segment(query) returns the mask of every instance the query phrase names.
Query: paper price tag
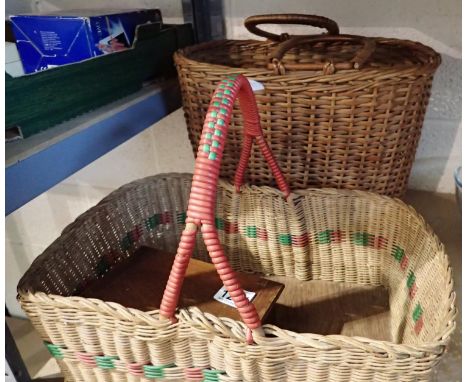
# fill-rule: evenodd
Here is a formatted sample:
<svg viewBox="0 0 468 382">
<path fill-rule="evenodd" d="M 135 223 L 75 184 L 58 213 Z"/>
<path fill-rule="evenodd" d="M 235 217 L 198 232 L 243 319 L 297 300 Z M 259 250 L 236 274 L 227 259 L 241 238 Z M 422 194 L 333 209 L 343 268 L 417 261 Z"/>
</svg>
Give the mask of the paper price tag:
<svg viewBox="0 0 468 382">
<path fill-rule="evenodd" d="M 254 92 L 257 91 L 264 90 L 264 85 L 260 82 L 250 79 L 248 79 L 249 82 L 251 87 Z"/>
<path fill-rule="evenodd" d="M 218 290 L 218 292 L 214 295 L 214 299 L 222 303 L 235 308 L 235 305 L 228 292 L 225 288 L 224 285 L 222 288 Z M 252 301 L 255 296 L 255 292 L 245 291 L 244 291 L 248 300 Z"/>
</svg>

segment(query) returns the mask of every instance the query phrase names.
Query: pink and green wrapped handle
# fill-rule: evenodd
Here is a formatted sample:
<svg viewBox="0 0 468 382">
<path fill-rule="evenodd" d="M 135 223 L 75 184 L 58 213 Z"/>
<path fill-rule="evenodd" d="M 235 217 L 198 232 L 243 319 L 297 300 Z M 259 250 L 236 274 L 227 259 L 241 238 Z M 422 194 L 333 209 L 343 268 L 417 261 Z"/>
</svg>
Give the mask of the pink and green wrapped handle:
<svg viewBox="0 0 468 382">
<path fill-rule="evenodd" d="M 224 147 L 235 101 L 238 97 L 244 124 L 244 140 L 239 165 L 236 172 L 234 182 L 237 192 L 243 182 L 244 173 L 247 167 L 254 138 L 270 167 L 280 189 L 287 198 L 291 192 L 281 171 L 263 135 L 258 111 L 254 95 L 249 82 L 243 75 L 229 77 L 219 83 L 214 93 L 205 119 L 196 160 L 187 213 L 186 226 L 182 234 L 177 252 L 161 303 L 160 310 L 161 317 L 173 320 L 187 267 L 195 245 L 197 229 L 201 227 L 202 236 L 212 261 L 225 287 L 239 312 L 241 318 L 250 330 L 262 334 L 261 323 L 258 314 L 253 304 L 247 299 L 243 289 L 239 283 L 235 272 L 231 267 L 220 243 L 215 224 L 215 213 L 217 186 Z"/>
</svg>

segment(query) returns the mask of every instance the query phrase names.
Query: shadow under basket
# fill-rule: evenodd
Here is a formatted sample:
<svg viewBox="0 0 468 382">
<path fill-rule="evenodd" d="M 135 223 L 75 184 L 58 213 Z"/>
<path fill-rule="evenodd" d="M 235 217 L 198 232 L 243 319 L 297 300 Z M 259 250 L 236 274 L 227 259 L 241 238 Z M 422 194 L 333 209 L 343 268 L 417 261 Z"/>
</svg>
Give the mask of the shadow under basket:
<svg viewBox="0 0 468 382">
<path fill-rule="evenodd" d="M 292 203 L 286 202 L 279 190 L 267 187 L 244 186 L 238 194 L 229 183 L 221 181 L 218 187 L 216 213 L 216 228 L 229 261 L 236 270 L 259 273 L 285 284 L 286 288 L 271 315 L 271 322 L 284 322 L 284 328 L 269 324 L 264 325 L 265 337 L 254 336 L 254 344 L 248 344 L 245 337 L 246 327 L 242 322 L 209 314 L 192 307 L 179 309 L 176 323 L 160 320 L 158 310 L 145 312 L 102 300 L 73 296 L 88 283 L 102 276 L 115 265 L 131 256 L 142 246 L 154 247 L 168 253 L 175 253 L 184 226 L 192 176 L 188 174 L 162 174 L 133 182 L 112 193 L 66 228 L 60 237 L 35 260 L 18 285 L 20 303 L 52 354 L 56 358 L 67 381 L 137 381 L 170 380 L 207 381 L 424 381 L 431 380 L 431 371 L 445 351 L 454 328 L 456 312 L 450 266 L 442 245 L 420 216 L 401 201 L 360 191 L 310 189 L 292 192 Z M 338 334 L 322 335 L 319 327 L 328 317 L 317 315 L 316 333 L 303 332 L 298 322 L 308 302 L 288 300 L 288 285 L 292 296 L 298 296 L 295 291 L 314 286 L 313 282 L 332 283 L 337 291 L 346 283 L 356 288 L 388 289 L 388 337 L 377 339 L 345 335 L 347 324 L 321 331 Z M 210 261 L 202 240 L 199 236 L 194 253 L 199 260 Z M 339 303 L 352 313 L 349 296 L 344 294 Z M 319 299 L 313 302 L 316 313 L 327 308 Z"/>
</svg>

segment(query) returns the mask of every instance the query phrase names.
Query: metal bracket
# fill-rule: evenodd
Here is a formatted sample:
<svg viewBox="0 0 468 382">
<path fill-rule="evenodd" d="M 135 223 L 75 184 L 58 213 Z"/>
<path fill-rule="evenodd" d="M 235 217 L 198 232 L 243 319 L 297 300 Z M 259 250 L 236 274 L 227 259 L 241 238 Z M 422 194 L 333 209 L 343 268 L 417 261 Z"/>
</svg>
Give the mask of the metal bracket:
<svg viewBox="0 0 468 382">
<path fill-rule="evenodd" d="M 31 379 L 22 359 L 12 335 L 9 329 L 7 324 L 5 322 L 5 361 L 6 365 L 5 376 L 5 380 L 8 382 L 31 382 Z"/>
</svg>

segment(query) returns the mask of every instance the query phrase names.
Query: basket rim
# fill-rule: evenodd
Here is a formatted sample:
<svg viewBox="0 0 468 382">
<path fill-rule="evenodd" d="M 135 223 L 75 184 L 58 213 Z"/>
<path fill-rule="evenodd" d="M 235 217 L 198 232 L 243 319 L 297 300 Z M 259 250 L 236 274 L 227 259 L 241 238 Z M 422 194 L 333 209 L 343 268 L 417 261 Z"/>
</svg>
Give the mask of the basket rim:
<svg viewBox="0 0 468 382">
<path fill-rule="evenodd" d="M 268 75 L 269 80 L 286 80 L 294 78 L 313 78 L 318 77 L 323 81 L 334 81 L 337 77 L 344 76 L 349 77 L 355 74 L 361 74 L 356 79 L 364 75 L 387 75 L 391 74 L 410 75 L 415 73 L 434 73 L 441 63 L 441 55 L 432 48 L 419 42 L 405 39 L 390 38 L 384 37 L 372 37 L 377 43 L 396 44 L 405 44 L 412 45 L 426 54 L 427 58 L 425 63 L 417 65 L 408 64 L 399 66 L 371 68 L 365 65 L 361 69 L 341 70 L 334 74 L 323 74 L 321 73 L 316 76 L 311 76 L 311 74 L 298 74 L 293 71 L 290 71 L 282 75 L 275 74 L 272 70 L 265 68 L 246 68 L 229 66 L 200 61 L 191 57 L 195 52 L 219 48 L 227 45 L 270 45 L 276 43 L 265 40 L 257 40 L 251 39 L 241 40 L 225 39 L 205 42 L 178 49 L 174 54 L 175 63 L 182 63 L 193 66 L 198 65 L 205 65 L 214 69 L 227 70 L 233 73 L 250 73 L 258 75 Z M 352 35 L 358 38 L 370 38 L 367 36 Z"/>
<path fill-rule="evenodd" d="M 248 329 L 243 322 L 224 317 L 217 317 L 209 313 L 204 313 L 195 307 L 191 307 L 179 309 L 175 315 L 178 321 L 174 323 L 160 319 L 159 310 L 144 312 L 137 309 L 125 307 L 117 303 L 77 296 L 63 296 L 41 292 L 19 292 L 18 299 L 22 303 L 41 303 L 55 306 L 59 308 L 77 309 L 81 311 L 98 313 L 111 316 L 115 319 L 127 322 L 131 321 L 136 324 L 146 324 L 155 328 L 178 330 L 179 326 L 185 323 L 196 329 L 215 336 L 227 337 L 242 343 L 246 342 L 245 334 Z M 286 344 L 297 346 L 305 346 L 325 351 L 340 349 L 356 349 L 375 354 L 382 358 L 403 358 L 410 357 L 423 358 L 431 355 L 440 356 L 444 351 L 456 326 L 455 318 L 458 311 L 454 304 L 455 292 L 450 295 L 451 307 L 449 314 L 450 319 L 447 324 L 445 330 L 436 340 L 417 345 L 394 343 L 390 341 L 376 340 L 364 337 L 339 335 L 326 335 L 311 333 L 299 333 L 283 329 L 275 325 L 270 324 L 262 325 L 266 335 L 274 335 L 274 337 L 259 337 L 254 334 L 254 341 L 256 345 L 278 346 L 281 340 Z"/>
<path fill-rule="evenodd" d="M 298 333 L 282 329 L 274 325 L 263 325 L 267 333 L 275 335 L 274 339 L 264 338 L 260 340 L 270 344 L 272 340 L 282 339 L 289 343 L 326 349 L 325 345 L 332 347 L 356 347 L 362 350 L 380 354 L 386 354 L 390 357 L 401 356 L 412 356 L 430 353 L 436 355 L 441 354 L 449 342 L 450 336 L 455 328 L 455 318 L 458 312 L 455 303 L 456 294 L 453 288 L 452 270 L 444 246 L 432 229 L 421 215 L 411 206 L 397 198 L 376 194 L 368 191 L 325 188 L 311 188 L 303 190 L 293 190 L 291 194 L 292 200 L 297 197 L 313 193 L 319 197 L 342 197 L 361 198 L 393 204 L 397 207 L 404 209 L 418 221 L 437 245 L 437 255 L 446 267 L 444 278 L 451 289 L 448 297 L 449 309 L 445 316 L 446 324 L 440 332 L 435 334 L 432 341 L 419 345 L 410 345 L 369 339 L 362 337 L 353 337 L 341 335 L 324 335 L 309 333 Z M 128 308 L 113 302 L 107 302 L 97 299 L 90 299 L 77 296 L 63 296 L 32 291 L 24 287 L 29 277 L 34 276 L 34 269 L 47 259 L 49 253 L 54 251 L 63 239 L 73 233 L 73 229 L 82 221 L 97 213 L 116 198 L 126 193 L 128 189 L 149 181 L 157 181 L 169 178 L 191 181 L 193 175 L 189 173 L 165 173 L 142 178 L 126 184 L 118 188 L 102 199 L 99 203 L 82 214 L 66 227 L 58 238 L 35 259 L 18 284 L 18 301 L 23 302 L 38 302 L 71 308 L 79 306 L 80 310 L 95 311 L 125 320 L 144 322 L 152 326 L 161 325 L 157 311 L 144 312 L 137 309 Z M 208 332 L 231 337 L 240 341 L 245 341 L 245 333 L 246 327 L 244 323 L 227 318 L 221 318 L 202 312 L 197 308 L 193 307 L 179 310 L 177 317 L 193 326 L 202 325 Z M 241 192 L 247 190 L 253 193 L 283 195 L 280 190 L 267 186 L 260 186 L 242 185 Z M 234 192 L 234 186 L 226 180 L 220 180 L 218 187 Z"/>
</svg>

